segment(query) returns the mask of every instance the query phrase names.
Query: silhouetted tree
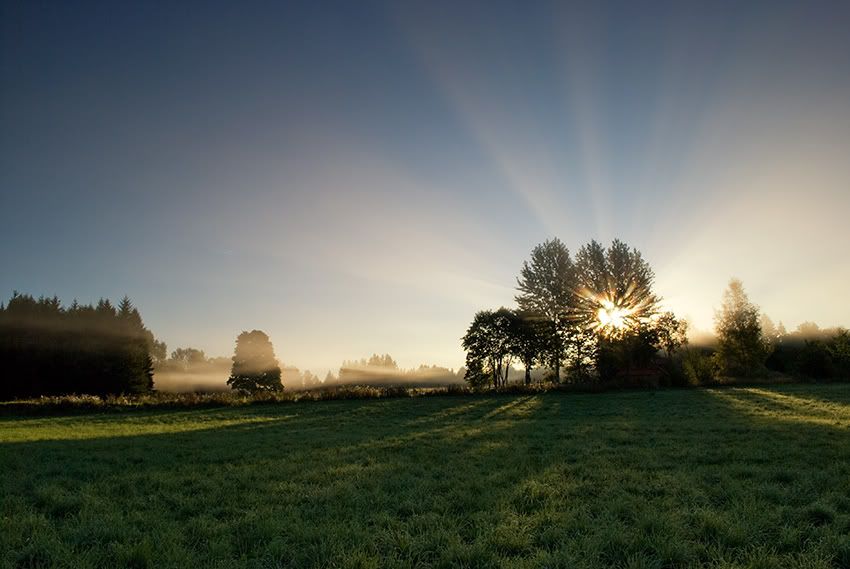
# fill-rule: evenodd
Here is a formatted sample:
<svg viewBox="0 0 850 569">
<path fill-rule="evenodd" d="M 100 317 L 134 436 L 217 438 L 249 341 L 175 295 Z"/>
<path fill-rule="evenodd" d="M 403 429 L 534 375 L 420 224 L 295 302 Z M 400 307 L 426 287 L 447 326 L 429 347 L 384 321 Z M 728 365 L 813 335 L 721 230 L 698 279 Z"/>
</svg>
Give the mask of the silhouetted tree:
<svg viewBox="0 0 850 569">
<path fill-rule="evenodd" d="M 511 321 L 512 326 L 509 331 L 511 336 L 510 343 L 514 356 L 520 360 L 525 369 L 524 381 L 526 385 L 531 384 L 531 373 L 534 366 L 546 353 L 551 353 L 550 343 L 554 335 L 551 330 L 552 323 L 536 314 L 517 310 Z"/>
<path fill-rule="evenodd" d="M 616 238 L 607 249 L 594 240 L 585 245 L 577 252 L 575 267 L 577 285 L 575 302 L 578 325 L 597 328 L 608 337 L 636 328 L 639 323 L 644 322 L 658 311 L 659 298 L 653 293 L 654 273 L 637 249 L 630 247 Z M 608 321 L 601 320 L 607 315 Z"/>
<path fill-rule="evenodd" d="M 274 354 L 272 343 L 264 332 L 257 330 L 249 332 L 242 332 L 237 338 L 231 375 L 227 382 L 232 388 L 244 393 L 270 392 L 284 390 L 281 381 L 281 370 Z"/>
<path fill-rule="evenodd" d="M 519 312 L 498 318 L 500 311 L 482 311 L 477 314 L 464 339 L 464 347 L 467 352 L 466 379 L 473 383 L 484 383 L 490 378 L 496 386 L 501 383 L 498 359 L 502 345 L 497 339 L 503 339 L 508 353 L 526 363 L 526 382 L 530 381 L 532 365 L 539 363 L 550 368 L 556 382 L 561 382 L 560 369 L 566 366 L 572 379 L 582 381 L 598 378 L 607 379 L 642 366 L 645 374 L 659 350 L 663 348 L 669 356 L 686 341 L 686 325 L 670 313 L 658 315 L 660 298 L 653 291 L 654 273 L 639 251 L 616 238 L 607 249 L 594 240 L 580 248 L 574 263 L 566 246 L 557 237 L 534 247 L 529 261 L 524 262 L 517 283 Z M 504 339 L 496 323 L 511 322 Z M 533 335 L 526 324 L 534 322 Z"/>
<path fill-rule="evenodd" d="M 532 251 L 530 261 L 524 261 L 517 283 L 518 294 L 515 299 L 523 313 L 538 315 L 550 321 L 552 325 L 549 329 L 552 336 L 547 344 L 546 363 L 553 369 L 555 382 L 560 382 L 560 371 L 564 355 L 564 336 L 570 321 L 574 298 L 575 282 L 575 269 L 567 248 L 559 239 L 555 238 L 536 246 Z"/>
<path fill-rule="evenodd" d="M 575 261 L 576 282 L 572 333 L 569 344 L 574 368 L 581 377 L 590 377 L 593 371 L 601 379 L 613 379 L 616 375 L 646 366 L 659 348 L 660 334 L 653 321 L 657 314 L 659 299 L 653 292 L 654 273 L 639 251 L 616 238 L 607 249 L 594 240 L 579 249 Z"/>
<path fill-rule="evenodd" d="M 768 353 L 768 348 L 762 333 L 760 322 L 760 311 L 749 299 L 740 280 L 732 279 L 724 293 L 721 308 L 715 315 L 715 323 L 718 346 L 716 354 L 718 364 L 724 374 L 732 376 L 753 376 L 762 372 Z"/>
<path fill-rule="evenodd" d="M 668 358 L 672 358 L 674 353 L 683 346 L 687 345 L 688 341 L 687 333 L 688 327 L 687 321 L 678 319 L 673 312 L 668 311 L 659 315 L 653 324 L 657 332 L 658 344 L 665 352 Z"/>
<path fill-rule="evenodd" d="M 640 322 L 627 331 L 613 336 L 599 336 L 597 363 L 597 371 L 600 378 L 607 381 L 614 380 L 629 381 L 633 380 L 635 374 L 641 371 L 646 371 L 651 366 L 653 358 L 657 353 L 659 348 L 658 332 L 651 322 Z"/>
<path fill-rule="evenodd" d="M 466 380 L 474 387 L 483 386 L 491 379 L 494 386 L 506 385 L 512 357 L 516 350 L 513 344 L 514 338 L 512 332 L 516 327 L 514 313 L 505 307 L 494 311 L 486 310 L 478 312 L 462 340 L 462 344 L 467 353 L 466 362 Z"/>
</svg>

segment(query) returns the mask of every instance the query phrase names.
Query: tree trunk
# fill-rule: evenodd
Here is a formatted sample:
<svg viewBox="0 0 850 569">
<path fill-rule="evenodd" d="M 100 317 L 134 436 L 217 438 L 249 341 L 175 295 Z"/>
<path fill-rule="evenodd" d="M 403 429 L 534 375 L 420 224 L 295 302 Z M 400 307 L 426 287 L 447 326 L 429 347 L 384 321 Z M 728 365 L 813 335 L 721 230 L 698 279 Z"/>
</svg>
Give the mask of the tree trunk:
<svg viewBox="0 0 850 569">
<path fill-rule="evenodd" d="M 556 355 L 554 359 L 554 376 L 555 382 L 556 384 L 560 384 L 560 356 Z"/>
</svg>

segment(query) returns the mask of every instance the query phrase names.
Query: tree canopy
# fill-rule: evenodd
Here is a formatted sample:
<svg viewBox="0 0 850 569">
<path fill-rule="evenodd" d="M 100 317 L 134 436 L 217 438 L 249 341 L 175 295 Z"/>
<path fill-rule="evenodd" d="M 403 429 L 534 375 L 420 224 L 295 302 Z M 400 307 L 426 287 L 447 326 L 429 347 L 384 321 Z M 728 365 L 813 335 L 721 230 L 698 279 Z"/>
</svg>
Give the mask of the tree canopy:
<svg viewBox="0 0 850 569">
<path fill-rule="evenodd" d="M 524 261 L 517 282 L 518 293 L 515 299 L 519 307 L 528 318 L 546 319 L 551 324 L 550 331 L 554 341 L 546 342 L 540 355 L 553 370 L 557 382 L 560 378 L 560 371 L 564 353 L 564 343 L 563 338 L 575 307 L 576 271 L 568 249 L 557 237 L 536 246 L 532 249 L 530 261 Z"/>
<path fill-rule="evenodd" d="M 494 386 L 503 385 L 507 382 L 511 359 L 516 351 L 515 334 L 517 327 L 515 314 L 509 309 L 502 307 L 495 311 L 487 310 L 481 311 L 476 314 L 471 325 L 462 339 L 463 348 L 467 351 L 466 364 L 466 379 L 472 386 L 482 386 L 491 381 Z"/>
<path fill-rule="evenodd" d="M 243 331 L 237 338 L 231 374 L 226 383 L 239 392 L 250 393 L 280 391 L 284 388 L 281 382 L 281 370 L 275 356 L 272 344 L 268 336 L 260 330 L 254 330 L 250 332 Z"/>
<path fill-rule="evenodd" d="M 656 352 L 663 347 L 669 359 L 684 341 L 686 326 L 671 314 L 659 315 L 659 298 L 653 291 L 654 273 L 639 251 L 616 239 L 606 248 L 594 240 L 579 248 L 574 262 L 565 244 L 555 237 L 534 247 L 529 260 L 523 263 L 517 282 L 517 310 L 479 311 L 462 341 L 467 353 L 467 378 L 472 383 L 490 381 L 496 386 L 504 382 L 504 362 L 516 356 L 526 368 L 526 382 L 530 381 L 532 366 L 539 364 L 549 368 L 555 381 L 560 382 L 562 366 L 568 370 L 571 379 L 608 378 L 629 369 L 649 365 Z"/>
</svg>

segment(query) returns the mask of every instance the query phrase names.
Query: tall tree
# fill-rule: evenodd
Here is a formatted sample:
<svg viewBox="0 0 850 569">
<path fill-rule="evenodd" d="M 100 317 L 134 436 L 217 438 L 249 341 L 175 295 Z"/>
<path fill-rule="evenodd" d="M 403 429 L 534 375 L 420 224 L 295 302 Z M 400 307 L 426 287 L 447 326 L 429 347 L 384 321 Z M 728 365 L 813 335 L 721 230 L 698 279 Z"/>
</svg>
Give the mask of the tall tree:
<svg viewBox="0 0 850 569">
<path fill-rule="evenodd" d="M 530 261 L 524 261 L 517 283 L 518 294 L 516 300 L 521 310 L 526 313 L 539 315 L 551 322 L 551 336 L 545 359 L 547 365 L 551 366 L 556 382 L 560 382 L 560 373 L 565 349 L 564 337 L 571 318 L 575 286 L 575 268 L 568 249 L 559 239 L 554 238 L 537 245 L 532 251 Z"/>
<path fill-rule="evenodd" d="M 639 251 L 616 238 L 607 249 L 595 240 L 581 247 L 576 255 L 576 270 L 575 307 L 570 339 L 571 368 L 578 376 L 587 377 L 594 374 L 602 379 L 609 379 L 621 371 L 644 364 L 657 349 L 658 336 L 651 321 L 658 311 L 659 298 L 653 293 L 654 273 Z"/>
<path fill-rule="evenodd" d="M 732 278 L 723 296 L 721 308 L 715 315 L 715 325 L 718 342 L 717 357 L 719 365 L 724 373 L 731 376 L 753 376 L 762 372 L 768 353 L 768 347 L 762 332 L 759 308 L 750 301 L 740 280 Z"/>
<path fill-rule="evenodd" d="M 576 255 L 576 300 L 578 324 L 599 329 L 602 334 L 611 337 L 635 328 L 657 312 L 660 299 L 653 291 L 654 273 L 637 249 L 630 247 L 616 238 L 607 249 L 594 240 L 583 246 Z"/>
<path fill-rule="evenodd" d="M 282 391 L 281 370 L 275 356 L 272 344 L 268 336 L 264 332 L 257 330 L 249 332 L 242 332 L 237 338 L 231 374 L 226 383 L 234 389 L 246 393 Z"/>
</svg>

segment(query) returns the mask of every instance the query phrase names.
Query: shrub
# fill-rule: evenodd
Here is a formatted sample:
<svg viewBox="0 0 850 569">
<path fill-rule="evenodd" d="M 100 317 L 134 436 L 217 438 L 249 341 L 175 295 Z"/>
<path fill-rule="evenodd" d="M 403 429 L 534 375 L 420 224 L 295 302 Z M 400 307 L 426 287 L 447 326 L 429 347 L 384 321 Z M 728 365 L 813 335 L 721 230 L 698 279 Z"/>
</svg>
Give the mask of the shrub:
<svg viewBox="0 0 850 569">
<path fill-rule="evenodd" d="M 694 386 L 711 384 L 716 381 L 717 373 L 717 364 L 709 351 L 700 349 L 688 349 L 683 352 L 682 361 L 682 367 L 688 385 Z"/>
<path fill-rule="evenodd" d="M 796 370 L 799 374 L 816 379 L 824 379 L 832 377 L 835 371 L 831 356 L 824 343 L 818 340 L 807 340 L 799 354 L 797 361 Z"/>
</svg>

